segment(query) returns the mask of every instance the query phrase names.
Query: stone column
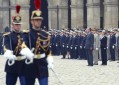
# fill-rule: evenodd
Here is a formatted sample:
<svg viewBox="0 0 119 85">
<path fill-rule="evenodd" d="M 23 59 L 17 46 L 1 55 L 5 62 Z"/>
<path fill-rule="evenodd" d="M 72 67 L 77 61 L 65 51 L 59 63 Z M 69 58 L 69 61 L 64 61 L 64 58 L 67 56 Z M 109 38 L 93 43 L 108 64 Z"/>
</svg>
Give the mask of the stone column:
<svg viewBox="0 0 119 85">
<path fill-rule="evenodd" d="M 95 28 L 99 29 L 100 27 L 100 0 L 87 0 L 87 27 Z"/>
<path fill-rule="evenodd" d="M 21 5 L 21 9 L 20 14 L 22 17 L 22 24 L 23 22 L 22 26 L 22 30 L 27 29 L 29 29 L 29 22 L 30 24 L 29 19 L 29 6 L 30 8 L 29 1 L 31 0 L 11 0 L 11 17 L 15 15 L 16 11 L 15 10 L 16 4 L 17 4 Z"/>
<path fill-rule="evenodd" d="M 8 0 L 0 0 L 0 33 L 4 32 L 4 28 L 7 26 L 9 26 L 9 4 Z"/>
<path fill-rule="evenodd" d="M 104 27 L 105 29 L 116 28 L 118 27 L 118 0 L 104 0 Z"/>
<path fill-rule="evenodd" d="M 62 28 L 68 28 L 68 0 L 60 0 L 59 9 L 59 26 L 60 30 Z"/>
<path fill-rule="evenodd" d="M 57 29 L 57 8 L 58 2 L 55 1 L 57 0 L 48 0 L 48 16 L 49 20 L 48 18 L 49 22 L 49 29 Z"/>
<path fill-rule="evenodd" d="M 82 28 L 83 28 L 83 0 L 71 0 L 71 24 L 72 28 L 77 28 L 75 27 Z"/>
<path fill-rule="evenodd" d="M 9 28 L 9 1 L 7 0 L 3 0 L 3 13 L 2 11 L 3 17 L 3 25 L 2 23 L 3 27 L 3 31 L 6 29 L 4 28 L 8 26 Z"/>
</svg>

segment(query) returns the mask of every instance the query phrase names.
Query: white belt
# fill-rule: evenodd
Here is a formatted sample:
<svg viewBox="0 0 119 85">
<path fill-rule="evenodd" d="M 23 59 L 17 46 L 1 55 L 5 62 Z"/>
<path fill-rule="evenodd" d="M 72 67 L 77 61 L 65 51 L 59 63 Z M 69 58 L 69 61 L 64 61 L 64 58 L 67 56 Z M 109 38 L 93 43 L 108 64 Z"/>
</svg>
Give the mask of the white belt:
<svg viewBox="0 0 119 85">
<path fill-rule="evenodd" d="M 27 59 L 26 58 L 26 56 L 18 56 L 14 59 L 16 60 L 12 60 L 11 63 L 8 59 L 8 65 L 11 66 L 15 63 L 15 61 L 19 61 Z"/>
<path fill-rule="evenodd" d="M 17 56 L 15 60 L 18 61 L 20 61 L 26 59 L 26 56 Z"/>
<path fill-rule="evenodd" d="M 45 53 L 41 54 L 38 54 L 33 57 L 36 59 L 46 58 L 44 57 L 46 56 Z"/>
</svg>

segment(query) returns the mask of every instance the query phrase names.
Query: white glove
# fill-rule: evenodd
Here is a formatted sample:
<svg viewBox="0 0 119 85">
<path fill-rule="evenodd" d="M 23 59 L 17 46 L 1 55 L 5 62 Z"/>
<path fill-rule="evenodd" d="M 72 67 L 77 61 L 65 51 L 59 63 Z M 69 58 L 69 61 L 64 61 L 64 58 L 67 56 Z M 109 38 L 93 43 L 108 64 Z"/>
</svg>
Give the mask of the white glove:
<svg viewBox="0 0 119 85">
<path fill-rule="evenodd" d="M 96 50 L 99 50 L 97 47 Z"/>
<path fill-rule="evenodd" d="M 63 46 L 64 48 L 64 45 Z"/>
<path fill-rule="evenodd" d="M 7 51 L 2 55 L 11 61 L 16 59 L 16 57 L 17 56 L 13 55 L 13 51 L 9 50 L 5 50 Z"/>
<path fill-rule="evenodd" d="M 26 56 L 26 57 L 29 61 L 29 63 L 26 59 L 26 62 L 25 60 L 26 64 L 29 64 L 33 62 L 33 58 L 34 54 L 32 52 L 29 48 L 23 48 L 20 52 L 21 55 Z"/>
<path fill-rule="evenodd" d="M 7 58 L 8 60 L 8 65 L 11 66 L 15 63 L 16 56 L 14 54 L 13 56 L 13 51 L 9 50 L 6 50 L 6 51 L 3 56 Z"/>
<path fill-rule="evenodd" d="M 108 47 L 107 48 L 108 50 Z"/>
<path fill-rule="evenodd" d="M 77 48 L 78 47 L 75 47 L 75 51 Z"/>
<path fill-rule="evenodd" d="M 68 49 L 68 46 L 67 47 Z"/>
<path fill-rule="evenodd" d="M 54 65 L 53 67 L 53 56 L 48 56 L 47 59 L 48 67 L 49 69 L 53 69 Z"/>
<path fill-rule="evenodd" d="M 58 46 L 56 43 L 56 48 Z"/>
<path fill-rule="evenodd" d="M 111 47 L 114 49 L 114 46 Z"/>
<path fill-rule="evenodd" d="M 72 47 L 71 48 L 72 50 Z"/>
<path fill-rule="evenodd" d="M 82 46 L 79 47 L 82 49 Z"/>
</svg>

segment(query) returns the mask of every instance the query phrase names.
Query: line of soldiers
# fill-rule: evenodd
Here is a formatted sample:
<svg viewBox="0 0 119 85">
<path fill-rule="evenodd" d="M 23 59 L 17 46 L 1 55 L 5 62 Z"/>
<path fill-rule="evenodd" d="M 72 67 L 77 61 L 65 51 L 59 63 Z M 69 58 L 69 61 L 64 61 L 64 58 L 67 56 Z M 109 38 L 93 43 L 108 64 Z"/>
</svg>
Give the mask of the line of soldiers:
<svg viewBox="0 0 119 85">
<path fill-rule="evenodd" d="M 63 31 L 56 30 L 52 30 L 48 32 L 51 34 L 51 43 L 50 48 L 54 56 L 55 55 L 63 55 L 63 59 L 67 58 L 74 59 L 88 59 L 87 55 L 86 57 L 87 52 L 86 43 L 91 42 L 93 46 L 92 47 L 93 60 L 90 61 L 94 62 L 90 65 L 98 65 L 98 60 L 101 59 L 103 60 L 102 65 L 107 65 L 107 60 L 115 61 L 115 59 L 119 59 L 119 54 L 118 56 L 119 50 L 119 31 L 118 29 L 108 30 L 98 30 L 94 28 L 95 29 L 91 29 L 91 33 L 93 34 L 92 41 L 88 40 L 88 36 L 89 32 L 88 34 L 85 30 L 61 30 Z"/>
</svg>

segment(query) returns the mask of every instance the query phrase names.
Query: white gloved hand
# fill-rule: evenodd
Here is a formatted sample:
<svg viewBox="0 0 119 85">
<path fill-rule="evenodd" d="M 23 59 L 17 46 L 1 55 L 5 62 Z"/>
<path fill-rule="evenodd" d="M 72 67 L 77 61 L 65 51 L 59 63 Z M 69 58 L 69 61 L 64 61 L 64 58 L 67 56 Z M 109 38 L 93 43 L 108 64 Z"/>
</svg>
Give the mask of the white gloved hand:
<svg viewBox="0 0 119 85">
<path fill-rule="evenodd" d="M 112 46 L 113 50 L 115 47 L 116 46 Z"/>
<path fill-rule="evenodd" d="M 26 58 L 30 60 L 31 58 L 32 60 L 34 55 L 29 48 L 23 48 L 20 52 L 21 55 L 26 56 Z"/>
<path fill-rule="evenodd" d="M 9 50 L 5 50 L 7 51 L 2 55 L 11 61 L 16 59 L 16 57 L 17 56 L 13 55 L 13 51 Z"/>
<path fill-rule="evenodd" d="M 99 50 L 97 47 L 96 50 Z"/>
<path fill-rule="evenodd" d="M 70 47 L 71 49 L 73 48 L 71 47 Z"/>
<path fill-rule="evenodd" d="M 53 56 L 48 56 L 47 59 L 48 67 L 49 69 L 53 69 L 54 65 L 53 64 Z"/>
<path fill-rule="evenodd" d="M 75 47 L 75 51 L 77 48 L 78 47 Z"/>
<path fill-rule="evenodd" d="M 108 50 L 108 47 L 107 48 Z"/>
<path fill-rule="evenodd" d="M 79 47 L 82 49 L 82 46 Z"/>
</svg>

